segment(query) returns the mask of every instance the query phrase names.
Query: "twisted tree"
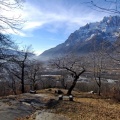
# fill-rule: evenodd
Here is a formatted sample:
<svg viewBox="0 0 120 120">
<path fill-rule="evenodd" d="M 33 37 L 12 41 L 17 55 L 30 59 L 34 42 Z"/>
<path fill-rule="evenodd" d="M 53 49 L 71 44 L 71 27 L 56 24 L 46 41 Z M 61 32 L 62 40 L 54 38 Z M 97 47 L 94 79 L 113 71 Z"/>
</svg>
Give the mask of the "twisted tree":
<svg viewBox="0 0 120 120">
<path fill-rule="evenodd" d="M 85 68 L 83 67 L 85 67 L 83 63 L 85 62 L 81 61 L 81 59 L 82 58 L 71 55 L 67 55 L 65 56 L 60 58 L 56 58 L 56 59 L 51 61 L 51 64 L 52 66 L 57 68 L 61 70 L 66 70 L 72 78 L 73 79 L 71 85 L 68 90 L 67 94 L 70 95 L 71 95 L 72 91 L 74 88 L 80 76 L 85 72 Z"/>
</svg>

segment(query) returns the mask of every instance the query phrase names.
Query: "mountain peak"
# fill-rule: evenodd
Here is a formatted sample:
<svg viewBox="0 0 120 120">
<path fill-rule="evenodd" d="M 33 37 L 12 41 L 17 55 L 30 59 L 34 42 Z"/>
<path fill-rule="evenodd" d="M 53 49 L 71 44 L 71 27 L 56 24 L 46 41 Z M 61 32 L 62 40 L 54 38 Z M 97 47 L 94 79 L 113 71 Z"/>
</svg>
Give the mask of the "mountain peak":
<svg viewBox="0 0 120 120">
<path fill-rule="evenodd" d="M 104 41 L 107 41 L 112 42 L 116 41 L 119 35 L 120 27 L 120 16 L 111 16 L 107 17 L 104 17 L 102 21 L 98 22 L 91 23 L 87 23 L 86 25 L 81 27 L 73 33 L 71 33 L 67 40 L 63 43 L 57 46 L 56 47 L 46 51 L 41 54 L 41 56 L 53 57 L 53 56 L 66 54 L 71 53 L 79 54 L 83 54 L 91 52 L 93 49 L 93 40 L 95 40 L 97 44 L 95 45 L 99 46 L 100 43 Z"/>
<path fill-rule="evenodd" d="M 120 16 L 111 16 L 107 17 L 104 17 L 102 21 L 105 23 L 107 23 L 105 24 L 111 27 L 112 26 L 116 27 L 120 26 Z"/>
</svg>

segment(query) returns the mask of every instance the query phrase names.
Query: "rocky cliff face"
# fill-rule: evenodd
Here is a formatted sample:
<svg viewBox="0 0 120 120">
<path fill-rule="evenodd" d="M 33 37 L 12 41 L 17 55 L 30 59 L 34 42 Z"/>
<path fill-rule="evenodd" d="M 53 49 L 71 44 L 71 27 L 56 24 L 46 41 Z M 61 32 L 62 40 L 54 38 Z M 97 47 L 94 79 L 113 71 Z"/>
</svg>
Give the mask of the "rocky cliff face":
<svg viewBox="0 0 120 120">
<path fill-rule="evenodd" d="M 120 17 L 118 16 L 111 16 L 109 17 L 104 17 L 102 21 L 93 23 L 86 24 L 85 26 L 81 27 L 73 33 L 71 33 L 67 40 L 63 43 L 51 49 L 47 50 L 40 55 L 40 57 L 45 57 L 47 58 L 60 55 L 71 53 L 79 54 L 83 54 L 88 53 L 92 51 L 93 51 L 95 45 L 97 49 L 98 47 L 99 49 L 100 44 L 104 42 L 105 42 L 109 43 L 104 47 L 109 47 L 110 43 L 116 41 L 119 35 L 120 29 Z"/>
</svg>

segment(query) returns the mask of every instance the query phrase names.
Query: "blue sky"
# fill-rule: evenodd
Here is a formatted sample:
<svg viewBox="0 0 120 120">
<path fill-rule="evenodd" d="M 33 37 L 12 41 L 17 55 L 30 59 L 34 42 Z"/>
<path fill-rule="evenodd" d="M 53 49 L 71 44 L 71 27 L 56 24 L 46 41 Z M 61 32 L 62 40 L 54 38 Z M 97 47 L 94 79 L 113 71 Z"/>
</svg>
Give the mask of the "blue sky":
<svg viewBox="0 0 120 120">
<path fill-rule="evenodd" d="M 78 29 L 82 26 L 88 23 L 92 22 L 101 21 L 104 16 L 108 16 L 108 13 L 100 12 L 93 10 L 89 7 L 88 8 L 88 4 L 83 4 L 83 2 L 92 1 L 90 0 L 26 0 L 24 4 L 24 9 L 19 12 L 22 16 L 25 21 L 26 21 L 23 26 L 23 28 L 20 32 L 19 30 L 19 34 L 13 35 L 13 39 L 21 46 L 27 45 L 32 45 L 33 49 L 34 50 L 36 54 L 40 54 L 44 51 L 53 47 L 54 47 L 59 44 L 62 43 L 69 37 L 70 33 L 71 33 Z M 95 2 L 102 5 L 104 3 L 100 2 L 102 0 L 100 0 L 95 0 Z"/>
</svg>

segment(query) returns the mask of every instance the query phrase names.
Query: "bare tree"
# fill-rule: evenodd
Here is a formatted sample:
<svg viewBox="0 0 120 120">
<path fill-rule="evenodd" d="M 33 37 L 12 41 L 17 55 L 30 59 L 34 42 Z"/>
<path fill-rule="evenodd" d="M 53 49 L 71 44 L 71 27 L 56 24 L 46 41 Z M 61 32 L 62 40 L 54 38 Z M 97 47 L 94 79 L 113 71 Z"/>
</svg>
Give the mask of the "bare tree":
<svg viewBox="0 0 120 120">
<path fill-rule="evenodd" d="M 115 62 L 119 64 L 120 62 L 120 35 L 114 43 L 113 42 L 110 48 L 112 50 L 107 49 L 109 50 L 106 50 L 106 52 L 109 57 L 109 58 L 113 60 L 113 62 Z"/>
<path fill-rule="evenodd" d="M 20 29 L 21 29 L 21 25 L 23 22 L 22 17 L 21 19 L 21 15 L 17 15 L 17 16 L 11 14 L 16 12 L 12 12 L 15 11 L 17 12 L 17 10 L 22 8 L 22 4 L 23 0 L 0 0 L 0 12 L 1 10 L 0 15 L 0 33 L 3 32 L 7 32 L 7 30 L 12 29 L 14 32 L 17 28 L 17 30 Z M 11 15 L 11 16 L 9 15 L 10 13 Z"/>
<path fill-rule="evenodd" d="M 21 26 L 24 22 L 21 17 L 21 15 L 12 15 L 12 14 L 17 12 L 18 9 L 20 9 L 21 11 L 23 0 L 0 0 L 0 59 L 2 59 L 8 57 L 8 54 L 6 54 L 8 49 L 12 47 L 13 50 L 13 45 L 15 45 L 13 41 L 11 39 L 9 35 L 8 35 L 11 30 L 15 32 L 18 30 L 19 30 L 23 27 Z"/>
<path fill-rule="evenodd" d="M 14 32 L 16 32 L 22 28 L 22 25 L 24 22 L 20 14 L 16 14 L 18 10 L 21 10 L 22 6 L 22 4 L 23 0 L 0 0 L 0 66 L 3 70 L 5 66 L 5 63 L 7 66 L 7 62 L 11 59 L 10 58 L 14 56 L 13 53 L 14 55 L 14 50 L 12 49 L 15 49 L 17 47 L 13 41 L 12 41 L 10 36 L 9 33 Z M 11 83 L 13 90 L 15 87 L 15 82 L 13 78 L 14 78 L 11 73 L 10 76 L 9 76 L 11 80 L 12 84 Z M 5 75 L 4 77 L 6 77 Z"/>
<path fill-rule="evenodd" d="M 29 62 L 30 58 L 33 54 L 34 53 L 30 52 L 30 47 L 25 48 L 23 51 L 20 51 L 22 52 L 18 51 L 18 54 L 11 57 L 10 61 L 9 59 L 10 64 L 12 64 L 12 67 L 10 68 L 10 72 L 18 79 L 21 81 L 21 87 L 22 85 L 21 92 L 24 93 L 25 91 L 25 77 L 27 74 L 27 69 L 29 66 Z"/>
<path fill-rule="evenodd" d="M 88 6 L 95 10 L 101 12 L 106 12 L 112 14 L 120 14 L 119 5 L 120 5 L 120 1 L 118 0 L 101 0 L 98 4 L 98 1 L 94 0 L 93 0 L 89 2 L 86 2 L 90 5 L 92 6 Z"/>
<path fill-rule="evenodd" d="M 0 70 L 1 68 L 0 77 L 2 74 L 2 78 L 4 79 L 1 79 L 1 83 L 0 83 L 1 85 L 3 81 L 4 84 L 6 82 L 5 86 L 3 87 L 6 88 L 8 84 L 7 85 L 6 78 L 7 74 L 5 72 L 5 68 L 7 67 L 5 67 L 7 63 L 9 58 L 10 58 L 12 54 L 11 53 L 14 48 L 16 47 L 15 43 L 11 40 L 10 36 L 3 34 L 0 33 Z M 11 48 L 12 50 L 10 50 Z"/>
<path fill-rule="evenodd" d="M 20 82 L 18 81 L 17 81 L 15 76 L 8 70 L 7 71 L 9 75 L 8 76 L 9 81 L 8 82 L 8 86 L 11 90 L 12 89 L 13 92 L 16 96 L 17 94 L 17 88 L 20 87 L 16 84 Z"/>
<path fill-rule="evenodd" d="M 92 60 L 90 61 L 92 61 L 93 75 L 98 87 L 98 94 L 100 97 L 101 93 L 101 86 L 102 82 L 101 81 L 103 73 L 106 69 L 107 65 L 106 61 L 107 59 L 107 55 L 105 51 L 106 45 L 106 43 L 102 42 L 99 46 L 98 48 L 98 45 L 96 49 L 96 42 L 95 44 L 96 41 L 97 40 L 93 41 L 94 49 L 93 47 L 94 51 L 95 52 L 91 53 Z"/>
<path fill-rule="evenodd" d="M 69 55 L 59 58 L 56 59 L 51 61 L 51 65 L 58 68 L 58 69 L 65 70 L 72 76 L 73 80 L 73 81 L 69 89 L 68 90 L 67 94 L 70 95 L 76 84 L 81 74 L 82 75 L 85 71 L 85 69 L 83 63 L 82 63 L 80 58 L 72 55 Z"/>
<path fill-rule="evenodd" d="M 9 49 L 17 47 L 16 46 L 12 40 L 11 40 L 10 36 L 6 35 L 0 33 L 0 60 L 4 60 L 8 58 L 10 55 L 9 51 L 7 50 Z M 1 62 L 0 62 L 1 64 L 3 63 Z"/>
<path fill-rule="evenodd" d="M 98 94 L 101 95 L 101 80 L 102 76 L 103 64 L 103 60 L 102 56 L 98 53 L 99 54 L 94 54 L 93 59 L 93 75 L 96 82 L 98 86 Z"/>
<path fill-rule="evenodd" d="M 67 74 L 69 73 L 64 70 L 62 70 L 61 72 L 60 70 L 60 75 L 61 75 L 59 79 L 59 81 L 60 81 L 63 88 L 66 89 L 67 89 L 67 78 L 69 74 Z"/>
<path fill-rule="evenodd" d="M 35 60 L 33 60 L 32 62 L 31 60 L 28 70 L 28 79 L 29 79 L 32 86 L 33 90 L 36 90 L 36 85 L 38 81 L 41 81 L 41 75 L 43 71 L 44 67 L 43 69 L 43 63 L 39 61 Z"/>
<path fill-rule="evenodd" d="M 21 26 L 23 22 L 24 24 L 24 21 L 22 20 L 20 15 L 14 16 L 16 15 L 12 15 L 12 13 L 16 13 L 18 9 L 21 9 L 22 7 L 22 1 L 24 0 L 0 0 L 0 64 L 3 64 L 6 60 L 6 58 L 8 58 L 10 56 L 9 51 L 8 49 L 12 48 L 12 50 L 15 46 L 14 42 L 13 42 L 8 34 L 9 34 L 9 30 L 10 32 L 11 30 L 15 32 L 16 31 L 21 29 L 22 28 Z M 4 62 L 3 61 L 4 59 Z"/>
</svg>

